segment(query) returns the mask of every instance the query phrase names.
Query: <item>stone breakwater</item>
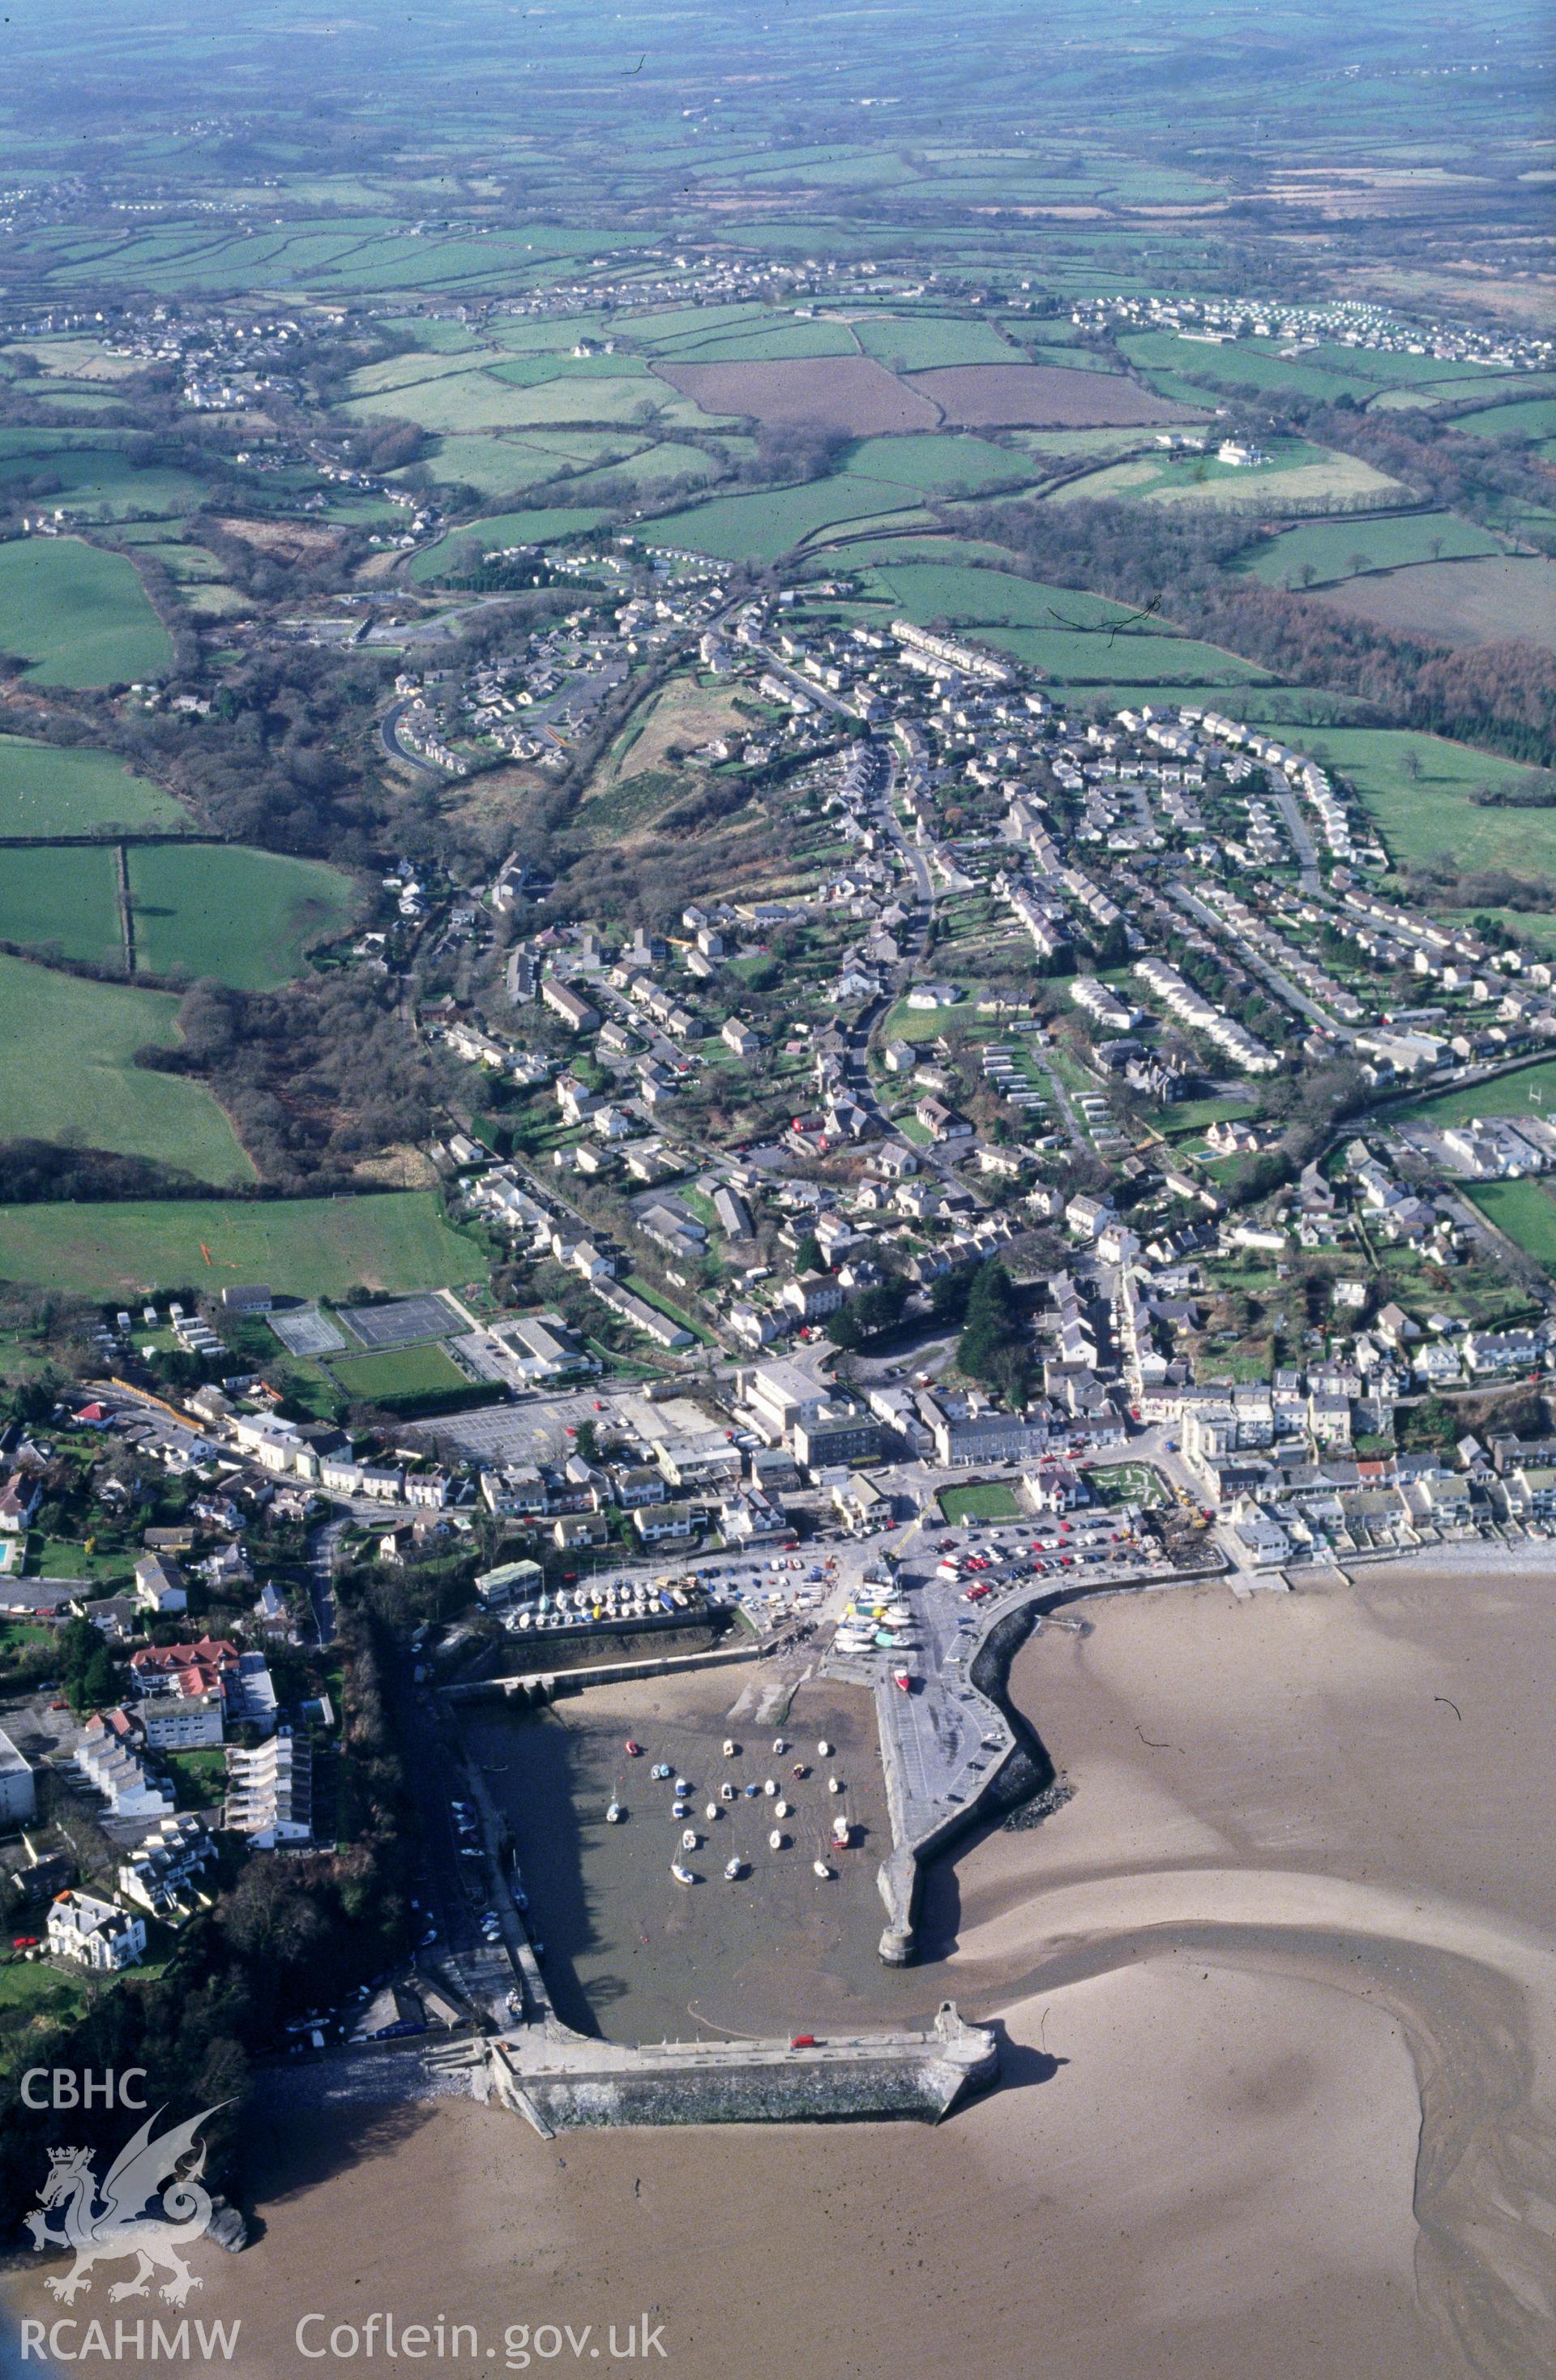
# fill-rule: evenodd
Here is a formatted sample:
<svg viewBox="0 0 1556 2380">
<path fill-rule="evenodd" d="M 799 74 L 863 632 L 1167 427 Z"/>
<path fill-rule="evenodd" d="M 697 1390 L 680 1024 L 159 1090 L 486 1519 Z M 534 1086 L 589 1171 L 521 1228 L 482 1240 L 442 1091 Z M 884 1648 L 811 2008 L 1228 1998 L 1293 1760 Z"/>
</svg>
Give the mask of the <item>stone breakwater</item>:
<svg viewBox="0 0 1556 2380">
<path fill-rule="evenodd" d="M 590 2039 L 560 2024 L 552 2016 L 485 2043 L 485 2094 L 521 2113 L 544 2136 L 578 2127 L 814 2121 L 904 2118 L 935 2123 L 971 2092 L 998 2079 L 998 2046 L 991 2029 L 967 2023 L 948 2000 L 927 2028 L 817 2038 L 620 2045 Z"/>
<path fill-rule="evenodd" d="M 1054 1770 L 1040 1739 L 1008 1702 L 1007 1684 L 1011 1661 L 1035 1626 L 1048 1615 L 1086 1601 L 1204 1583 L 1219 1573 L 1210 1566 L 1164 1578 L 1102 1582 L 1055 1590 L 1038 1588 L 1012 1597 L 975 1634 L 963 1639 L 959 1594 L 932 1581 L 921 1582 L 916 1612 L 925 1648 L 912 1692 L 904 1694 L 879 1673 L 867 1680 L 874 1687 L 881 1760 L 894 1844 L 876 1878 L 888 1920 L 879 1940 L 879 1956 L 886 1965 L 908 1966 L 916 1954 L 917 1908 L 923 1867 L 978 1822 L 1001 1817 L 1054 1785 Z M 826 1668 L 857 1678 L 859 1664 L 828 1657 Z"/>
</svg>

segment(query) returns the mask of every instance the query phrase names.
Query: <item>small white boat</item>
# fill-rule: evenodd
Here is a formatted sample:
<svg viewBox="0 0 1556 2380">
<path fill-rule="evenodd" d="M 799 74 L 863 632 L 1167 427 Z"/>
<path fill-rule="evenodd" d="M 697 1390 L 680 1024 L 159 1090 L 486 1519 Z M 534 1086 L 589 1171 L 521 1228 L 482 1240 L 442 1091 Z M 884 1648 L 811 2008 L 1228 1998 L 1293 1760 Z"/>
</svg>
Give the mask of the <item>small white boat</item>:
<svg viewBox="0 0 1556 2380">
<path fill-rule="evenodd" d="M 787 1741 L 780 1736 L 774 1740 L 772 1750 L 776 1755 L 782 1755 L 787 1749 Z"/>
<path fill-rule="evenodd" d="M 820 1880 L 834 1880 L 834 1872 L 824 1859 L 818 1858 L 813 1864 L 813 1872 Z"/>
<path fill-rule="evenodd" d="M 738 1856 L 734 1856 L 726 1864 L 723 1873 L 727 1880 L 736 1880 L 744 1873 L 744 1862 Z"/>
<path fill-rule="evenodd" d="M 769 1833 L 768 1841 L 769 1849 L 775 1852 L 781 1850 L 784 1846 L 785 1839 L 781 1831 L 776 1828 Z"/>
<path fill-rule="evenodd" d="M 737 1797 L 737 1788 L 729 1780 L 725 1780 L 720 1787 L 720 1800 L 726 1803 L 733 1802 Z"/>
<path fill-rule="evenodd" d="M 723 1741 L 722 1755 L 727 1760 L 738 1756 L 738 1748 L 733 1739 L 727 1738 Z"/>
<path fill-rule="evenodd" d="M 682 1848 L 688 1852 L 695 1850 L 698 1846 L 698 1838 L 694 1829 L 689 1828 L 683 1830 L 682 1838 Z"/>
<path fill-rule="evenodd" d="M 696 1880 L 693 1873 L 680 1861 L 671 1863 L 670 1873 L 676 1883 L 684 1886 L 692 1886 Z"/>
<path fill-rule="evenodd" d="M 690 1792 L 691 1789 L 689 1781 L 682 1777 L 678 1775 L 675 1780 L 675 1791 L 678 1795 L 684 1795 Z"/>
<path fill-rule="evenodd" d="M 688 1805 L 682 1799 L 678 1799 L 672 1803 L 672 1815 L 678 1818 L 683 1818 L 688 1814 Z"/>
<path fill-rule="evenodd" d="M 621 1823 L 625 1815 L 624 1807 L 617 1801 L 613 1799 L 608 1807 L 606 1815 L 607 1822 L 613 1825 Z"/>
<path fill-rule="evenodd" d="M 828 1742 L 825 1739 L 818 1741 L 816 1748 L 818 1757 L 825 1759 L 828 1757 L 831 1751 L 831 1747 Z"/>
<path fill-rule="evenodd" d="M 716 1802 L 711 1801 L 706 1804 L 705 1815 L 708 1822 L 713 1822 L 718 1820 L 721 1815 L 720 1805 Z"/>
<path fill-rule="evenodd" d="M 532 1614 L 526 1612 L 523 1612 L 517 1615 L 515 1625 L 518 1632 L 527 1632 L 533 1625 Z"/>
<path fill-rule="evenodd" d="M 657 1763 L 652 1767 L 650 1773 L 652 1778 L 656 1780 L 664 1780 L 669 1778 L 672 1773 L 669 1764 Z"/>
<path fill-rule="evenodd" d="M 829 1777 L 827 1782 L 827 1790 L 829 1794 L 836 1795 L 841 1792 L 842 1789 L 841 1781 L 835 1775 Z"/>
<path fill-rule="evenodd" d="M 851 1825 L 846 1815 L 840 1815 L 832 1822 L 832 1836 L 834 1843 L 840 1848 L 848 1847 L 851 1840 Z"/>
<path fill-rule="evenodd" d="M 775 1801 L 773 1815 L 780 1819 L 785 1818 L 790 1813 L 790 1806 L 786 1800 L 780 1799 Z"/>
<path fill-rule="evenodd" d="M 777 1793 L 778 1788 L 775 1780 L 769 1778 L 764 1780 L 762 1791 L 764 1795 L 768 1798 L 773 1798 Z"/>
</svg>

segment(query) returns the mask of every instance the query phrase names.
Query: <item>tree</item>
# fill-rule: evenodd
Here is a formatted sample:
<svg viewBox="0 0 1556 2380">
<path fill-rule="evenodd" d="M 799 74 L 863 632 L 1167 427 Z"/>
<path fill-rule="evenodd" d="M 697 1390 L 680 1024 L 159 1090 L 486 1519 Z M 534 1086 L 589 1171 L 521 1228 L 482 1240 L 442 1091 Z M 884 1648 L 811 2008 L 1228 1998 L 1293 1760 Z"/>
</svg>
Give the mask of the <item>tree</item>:
<svg viewBox="0 0 1556 2380">
<path fill-rule="evenodd" d="M 807 1232 L 799 1243 L 795 1258 L 797 1272 L 823 1271 L 826 1269 L 819 1244 L 813 1232 Z"/>
</svg>

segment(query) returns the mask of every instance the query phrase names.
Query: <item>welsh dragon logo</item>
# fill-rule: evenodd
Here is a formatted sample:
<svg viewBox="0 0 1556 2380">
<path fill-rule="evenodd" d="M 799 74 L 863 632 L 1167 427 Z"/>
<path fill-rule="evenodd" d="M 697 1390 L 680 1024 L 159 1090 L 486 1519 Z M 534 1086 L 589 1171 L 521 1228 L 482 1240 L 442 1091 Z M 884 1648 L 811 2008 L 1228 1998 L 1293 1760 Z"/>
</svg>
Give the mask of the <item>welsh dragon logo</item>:
<svg viewBox="0 0 1556 2380">
<path fill-rule="evenodd" d="M 201 2285 L 179 2252 L 204 2235 L 212 2216 L 211 2199 L 200 2182 L 205 2158 L 203 2143 L 187 2175 L 177 2169 L 194 2148 L 199 2129 L 218 2110 L 212 2107 L 154 2138 L 151 2130 L 162 2110 L 150 2117 L 118 2155 L 100 2187 L 95 2174 L 93 2152 L 79 2148 L 50 2151 L 51 2168 L 37 2208 L 26 2217 L 35 2251 L 70 2250 L 76 2260 L 67 2275 L 46 2277 L 46 2289 L 66 2304 L 92 2286 L 92 2267 L 101 2260 L 137 2257 L 136 2274 L 108 2289 L 111 2301 L 147 2295 L 155 2271 L 169 2275 L 158 2294 L 178 2307 Z M 63 2208 L 61 2230 L 51 2228 L 47 2210 Z M 145 2211 L 160 2199 L 161 2214 Z"/>
</svg>

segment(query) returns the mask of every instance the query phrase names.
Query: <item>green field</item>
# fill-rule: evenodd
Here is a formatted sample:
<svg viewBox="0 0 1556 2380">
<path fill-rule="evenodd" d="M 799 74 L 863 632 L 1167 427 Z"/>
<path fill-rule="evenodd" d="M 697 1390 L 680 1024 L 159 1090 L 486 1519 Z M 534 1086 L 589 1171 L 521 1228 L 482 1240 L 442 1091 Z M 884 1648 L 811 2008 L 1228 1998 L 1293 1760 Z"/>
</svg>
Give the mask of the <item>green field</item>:
<svg viewBox="0 0 1556 2380">
<path fill-rule="evenodd" d="M 25 661 L 27 676 L 42 684 L 85 689 L 158 677 L 172 666 L 172 642 L 154 612 L 127 557 L 88 545 L 74 538 L 17 540 L 0 545 L 0 651 Z"/>
<path fill-rule="evenodd" d="M 1449 857 L 1459 868 L 1501 868 L 1519 876 L 1556 873 L 1556 810 L 1480 808 L 1469 798 L 1478 787 L 1533 782 L 1539 772 L 1446 739 L 1398 730 L 1328 726 L 1310 732 L 1305 746 L 1311 757 L 1350 777 L 1380 827 L 1392 860 L 1409 863 Z M 1419 774 L 1412 776 L 1408 763 L 1413 754 Z"/>
<path fill-rule="evenodd" d="M 0 1279 L 55 1288 L 65 1293 L 108 1299 L 136 1291 L 265 1281 L 279 1295 L 342 1300 L 357 1284 L 394 1293 L 468 1284 L 484 1277 L 487 1260 L 477 1245 L 445 1222 L 433 1193 L 411 1192 L 332 1199 L 157 1201 L 0 1208 Z"/>
<path fill-rule="evenodd" d="M 1497 553 L 1503 548 L 1478 526 L 1441 511 L 1369 519 L 1306 523 L 1259 543 L 1242 566 L 1269 585 L 1294 588 L 1330 583 L 1356 575 L 1358 568 L 1381 570 L 1441 559 L 1458 559 Z"/>
<path fill-rule="evenodd" d="M 1549 439 L 1556 436 L 1556 396 L 1516 401 L 1453 417 L 1453 430 L 1482 438 Z"/>
<path fill-rule="evenodd" d="M 1526 1179 L 1471 1185 L 1466 1194 L 1490 1221 L 1532 1257 L 1547 1267 L 1556 1266 L 1556 1199 L 1543 1182 Z"/>
<path fill-rule="evenodd" d="M 941 316 L 898 317 L 885 316 L 854 323 L 854 334 L 864 352 L 892 370 L 908 372 L 943 367 L 1022 361 L 1021 352 L 1004 339 L 990 322 Z"/>
<path fill-rule="evenodd" d="M 305 950 L 312 941 L 344 930 L 356 906 L 356 887 L 344 872 L 320 863 L 235 845 L 134 845 L 128 856 L 138 966 L 149 974 L 210 976 L 246 990 L 273 987 L 302 973 Z"/>
<path fill-rule="evenodd" d="M 889 598 L 905 616 L 922 625 L 941 615 L 967 628 L 984 625 L 1028 628 L 1108 629 L 1126 622 L 1140 622 L 1140 609 L 1087 592 L 1020 577 L 1007 571 L 935 564 L 887 560 L 875 563 L 874 572 Z M 1144 621 L 1140 632 L 1173 635 L 1169 623 Z"/>
<path fill-rule="evenodd" d="M 513 433 L 451 435 L 440 439 L 426 461 L 437 481 L 472 487 L 482 499 L 506 497 L 553 479 L 560 473 L 589 468 L 632 456 L 638 451 L 638 442 L 628 432 L 537 431 L 527 437 Z"/>
<path fill-rule="evenodd" d="M 716 558 L 773 562 L 817 530 L 855 518 L 874 517 L 899 508 L 907 511 L 918 502 L 915 491 L 859 475 L 846 474 L 771 492 L 715 498 L 688 509 L 641 523 L 638 532 L 648 544 L 683 548 Z"/>
<path fill-rule="evenodd" d="M 17 847 L 0 855 L 0 941 L 40 950 L 54 950 L 65 958 L 117 965 L 123 958 L 114 851 L 105 845 L 100 848 Z"/>
<path fill-rule="evenodd" d="M 412 558 L 405 575 L 418 584 L 464 576 L 471 566 L 478 566 L 482 553 L 521 544 L 537 544 L 588 533 L 603 516 L 597 507 L 536 507 L 537 509 L 487 516 L 457 527 L 440 543 L 425 548 Z"/>
<path fill-rule="evenodd" d="M 909 432 L 879 435 L 863 439 L 850 451 L 843 476 L 887 482 L 917 494 L 942 497 L 978 492 L 985 487 L 1034 478 L 1023 455 L 1009 452 L 973 433 Z"/>
<path fill-rule="evenodd" d="M 58 485 L 35 502 L 43 509 L 61 507 L 77 517 L 88 507 L 95 517 L 103 509 L 115 518 L 186 516 L 206 501 L 207 492 L 199 479 L 181 469 L 152 466 L 139 468 L 99 431 L 13 432 L 16 437 L 32 437 L 31 446 L 15 445 L 0 450 L 0 480 L 32 480 L 44 473 Z"/>
<path fill-rule="evenodd" d="M 1021 1509 L 1012 1490 L 1003 1484 L 991 1482 L 940 1489 L 938 1500 L 943 1517 L 947 1524 L 956 1524 L 976 1522 L 1002 1522 L 1021 1518 Z"/>
<path fill-rule="evenodd" d="M 1195 504 L 1318 511 L 1357 502 L 1382 504 L 1408 500 L 1409 491 L 1357 458 L 1293 440 L 1273 440 L 1268 462 L 1247 467 L 1220 462 L 1212 452 L 1176 464 L 1156 455 L 1112 464 L 1083 478 L 1064 482 L 1046 500 L 1054 504 L 1116 497 L 1172 504 Z"/>
<path fill-rule="evenodd" d="M 1402 1120 L 1426 1119 L 1440 1126 L 1459 1123 L 1473 1118 L 1524 1114 L 1538 1116 L 1556 1111 L 1556 1061 L 1548 1061 L 1504 1074 L 1480 1085 L 1447 1091 L 1435 1098 L 1425 1098 L 1389 1111 L 1391 1117 Z"/>
<path fill-rule="evenodd" d="M 356 1402 L 392 1404 L 410 1403 L 426 1397 L 441 1396 L 470 1386 L 468 1379 L 440 1344 L 432 1343 L 334 1360 L 329 1367 L 345 1393 Z"/>
<path fill-rule="evenodd" d="M 187 1079 L 134 1066 L 134 1053 L 144 1045 L 174 1046 L 175 1002 L 172 996 L 86 980 L 0 953 L 0 1105 L 5 1137 L 34 1137 L 144 1157 L 217 1185 L 251 1180 L 254 1172 L 222 1110 L 203 1087 Z M 0 1277 L 49 1278 L 14 1269 L 9 1230 L 0 1223 Z M 8 1212 L 36 1215 L 53 1210 L 30 1208 Z M 77 1218 L 90 1210 L 74 1207 L 64 1211 Z"/>
<path fill-rule="evenodd" d="M 1163 686 L 1189 681 L 1207 686 L 1242 685 L 1264 674 L 1254 664 L 1200 641 L 1142 630 L 1077 632 L 1061 629 L 986 629 L 984 638 L 1050 678 L 1081 685 L 1110 684 L 1121 674 L 1142 686 Z"/>
</svg>

